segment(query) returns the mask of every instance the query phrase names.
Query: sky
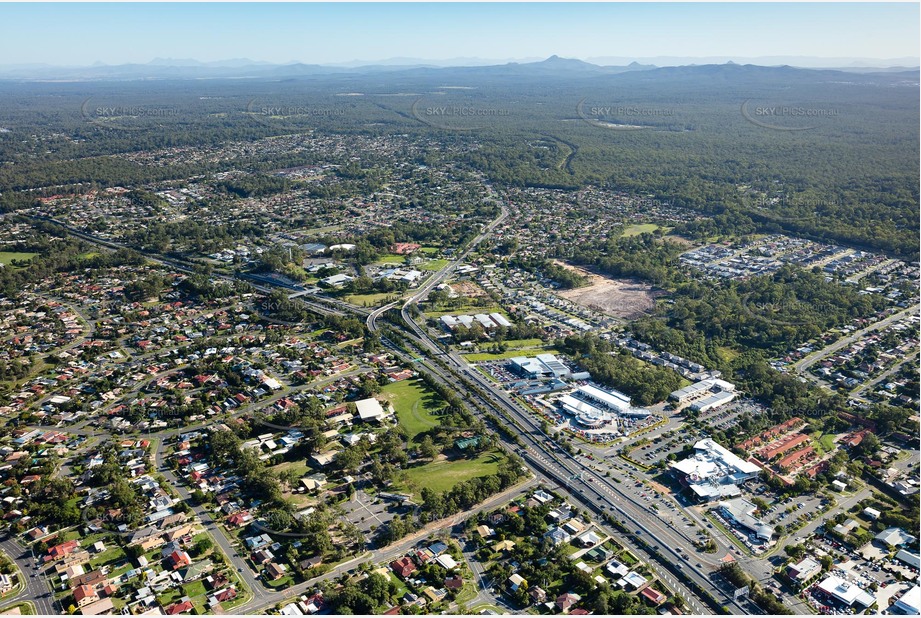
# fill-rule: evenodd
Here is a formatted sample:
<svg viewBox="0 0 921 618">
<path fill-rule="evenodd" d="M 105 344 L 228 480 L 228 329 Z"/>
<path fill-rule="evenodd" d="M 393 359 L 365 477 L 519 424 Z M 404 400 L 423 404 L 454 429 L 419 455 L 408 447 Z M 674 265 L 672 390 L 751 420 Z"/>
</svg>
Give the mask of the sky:
<svg viewBox="0 0 921 618">
<path fill-rule="evenodd" d="M 87 4 L 0 3 L 0 23 L 5 24 L 0 42 L 0 65 L 43 63 L 68 66 L 149 62 L 155 58 L 194 59 L 205 62 L 239 58 L 276 63 L 329 64 L 405 57 L 437 60 L 469 57 L 496 59 L 546 58 L 551 55 L 584 59 L 604 57 L 742 57 L 787 56 L 889 58 L 919 56 L 919 3 L 702 4 L 500 3 L 412 3 L 408 4 L 360 3 L 175 3 L 153 4 L 117 3 Z"/>
</svg>

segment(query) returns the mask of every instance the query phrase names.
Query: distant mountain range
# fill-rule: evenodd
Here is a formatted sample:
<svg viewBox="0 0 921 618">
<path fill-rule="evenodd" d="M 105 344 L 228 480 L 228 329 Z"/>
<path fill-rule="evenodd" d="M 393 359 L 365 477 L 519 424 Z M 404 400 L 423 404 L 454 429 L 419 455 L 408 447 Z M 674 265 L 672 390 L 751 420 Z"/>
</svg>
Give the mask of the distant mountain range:
<svg viewBox="0 0 921 618">
<path fill-rule="evenodd" d="M 471 76 L 478 74 L 493 76 L 511 75 L 534 76 L 559 74 L 569 76 L 609 75 L 628 72 L 653 70 L 665 67 L 677 68 L 706 65 L 737 65 L 741 63 L 718 58 L 685 59 L 662 57 L 646 63 L 620 58 L 597 58 L 592 62 L 555 56 L 543 60 L 519 62 L 495 62 L 466 58 L 436 62 L 407 58 L 397 58 L 371 64 L 347 63 L 336 65 L 305 64 L 301 63 L 277 64 L 241 59 L 206 62 L 189 59 L 157 58 L 145 64 L 108 65 L 100 63 L 84 67 L 64 67 L 42 64 L 0 65 L 0 79 L 32 81 L 85 81 L 195 79 L 284 79 L 328 75 L 354 75 L 404 72 L 408 74 L 421 72 Z M 819 66 L 819 58 L 789 57 L 751 59 L 743 64 L 771 67 L 796 67 L 813 70 L 822 69 L 857 73 L 910 72 L 918 70 L 918 60 L 911 57 L 881 61 L 841 58 L 824 60 L 833 66 Z"/>
</svg>

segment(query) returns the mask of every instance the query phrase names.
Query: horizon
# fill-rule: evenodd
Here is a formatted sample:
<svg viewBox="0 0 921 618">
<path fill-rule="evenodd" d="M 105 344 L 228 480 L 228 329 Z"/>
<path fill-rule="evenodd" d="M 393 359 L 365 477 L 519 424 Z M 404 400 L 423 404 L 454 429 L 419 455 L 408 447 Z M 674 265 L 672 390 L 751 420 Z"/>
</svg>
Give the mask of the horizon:
<svg viewBox="0 0 921 618">
<path fill-rule="evenodd" d="M 193 59 L 204 64 L 244 58 L 259 64 L 307 64 L 349 66 L 419 59 L 449 66 L 465 66 L 462 62 L 492 63 L 519 62 L 556 56 L 590 61 L 608 58 L 634 58 L 641 63 L 654 58 L 720 59 L 801 58 L 872 62 L 912 58 L 918 63 L 920 5 L 915 3 L 753 4 L 683 3 L 640 4 L 390 3 L 297 4 L 185 3 L 155 5 L 118 3 L 10 4 L 0 6 L 4 22 L 18 25 L 0 41 L 0 56 L 9 60 L 4 66 L 47 65 L 58 67 L 83 67 L 97 65 L 149 64 L 159 58 Z M 42 46 L 34 45 L 36 32 L 42 33 Z"/>
<path fill-rule="evenodd" d="M 883 58 L 859 57 L 783 56 L 742 57 L 735 56 L 634 58 L 630 57 L 593 57 L 583 58 L 550 54 L 543 57 L 511 58 L 498 59 L 473 57 L 455 58 L 429 58 L 397 57 L 325 63 L 314 63 L 297 60 L 285 62 L 272 62 L 244 57 L 204 61 L 195 58 L 163 57 L 159 56 L 140 62 L 109 63 L 100 61 L 84 64 L 20 63 L 0 63 L 0 69 L 29 68 L 83 69 L 97 67 L 142 66 L 199 66 L 204 67 L 285 66 L 310 65 L 332 68 L 354 69 L 379 66 L 400 67 L 424 66 L 434 68 L 484 67 L 511 64 L 530 64 L 543 62 L 551 59 L 574 60 L 601 67 L 622 67 L 634 64 L 658 68 L 688 66 L 732 64 L 772 67 L 786 66 L 808 69 L 859 68 L 901 68 L 910 69 L 921 68 L 921 57 Z"/>
</svg>

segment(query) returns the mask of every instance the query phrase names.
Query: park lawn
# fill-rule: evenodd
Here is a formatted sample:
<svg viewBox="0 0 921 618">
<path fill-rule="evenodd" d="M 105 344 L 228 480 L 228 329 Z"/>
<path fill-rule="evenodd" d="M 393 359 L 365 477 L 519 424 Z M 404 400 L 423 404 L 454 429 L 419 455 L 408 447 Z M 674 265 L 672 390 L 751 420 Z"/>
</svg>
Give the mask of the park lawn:
<svg viewBox="0 0 921 618">
<path fill-rule="evenodd" d="M 486 604 L 481 604 L 469 609 L 468 610 L 468 614 L 479 614 L 488 610 L 492 611 L 497 615 L 507 615 L 509 612 L 506 610 L 494 605 Z M 559 581 L 562 583 L 562 580 Z"/>
<path fill-rule="evenodd" d="M 37 255 L 37 253 L 19 252 L 4 252 L 0 251 L 0 264 L 10 265 L 13 260 L 29 261 L 30 260 Z"/>
<path fill-rule="evenodd" d="M 439 253 L 442 249 L 438 247 L 425 246 L 420 249 L 416 251 L 428 255 L 433 255 Z"/>
<path fill-rule="evenodd" d="M 392 254 L 387 255 L 383 256 L 375 262 L 375 264 L 382 265 L 405 264 L 407 256 Z"/>
<path fill-rule="evenodd" d="M 345 301 L 357 306 L 366 307 L 375 307 L 386 304 L 392 299 L 399 298 L 399 293 L 381 293 L 359 294 L 349 295 L 344 297 Z"/>
<path fill-rule="evenodd" d="M 639 224 L 631 225 L 625 228 L 621 236 L 625 237 L 636 236 L 645 233 L 649 233 L 654 231 L 660 227 L 655 224 L 650 223 L 648 224 Z"/>
<path fill-rule="evenodd" d="M 407 431 L 409 440 L 412 441 L 418 434 L 428 431 L 439 424 L 439 418 L 432 413 L 444 407 L 444 403 L 438 395 L 426 388 L 419 379 L 395 382 L 387 385 L 381 389 L 381 393 L 393 406 L 399 422 Z"/>
<path fill-rule="evenodd" d="M 306 459 L 304 460 L 284 462 L 268 468 L 275 473 L 286 472 L 292 470 L 296 471 L 301 476 L 306 476 L 310 468 Z"/>
<path fill-rule="evenodd" d="M 824 453 L 831 453 L 836 449 L 835 436 L 834 434 L 825 434 L 821 431 L 817 431 L 809 434 L 816 444 L 813 444 Z"/>
<path fill-rule="evenodd" d="M 533 356 L 546 353 L 553 354 L 559 354 L 558 350 L 549 346 L 540 346 L 542 347 L 522 348 L 507 351 L 503 353 L 472 353 L 463 355 L 466 361 L 471 362 L 476 362 L 507 359 L 522 356 Z"/>
<path fill-rule="evenodd" d="M 434 259 L 430 261 L 422 264 L 418 266 L 418 269 L 422 271 L 436 271 L 440 270 L 446 266 L 449 262 L 445 259 Z"/>
<path fill-rule="evenodd" d="M 467 603 L 477 597 L 477 589 L 474 583 L 470 581 L 466 581 L 461 589 L 457 594 L 455 600 L 456 603 L 461 604 Z"/>
<path fill-rule="evenodd" d="M 498 470 L 507 460 L 499 451 L 493 450 L 482 453 L 474 459 L 440 460 L 407 469 L 395 485 L 396 491 L 404 491 L 410 493 L 420 492 L 425 488 L 438 492 L 448 491 L 460 482 L 474 478 L 495 474 Z"/>
</svg>

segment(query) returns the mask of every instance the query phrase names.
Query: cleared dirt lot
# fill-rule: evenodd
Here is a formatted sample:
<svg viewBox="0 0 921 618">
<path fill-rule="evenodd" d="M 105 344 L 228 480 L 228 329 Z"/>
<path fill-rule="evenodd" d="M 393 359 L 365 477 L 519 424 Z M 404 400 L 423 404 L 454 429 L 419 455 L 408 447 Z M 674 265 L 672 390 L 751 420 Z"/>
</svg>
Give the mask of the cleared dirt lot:
<svg viewBox="0 0 921 618">
<path fill-rule="evenodd" d="M 559 296 L 590 309 L 616 317 L 628 319 L 634 319 L 652 310 L 657 293 L 653 291 L 651 286 L 637 281 L 610 279 L 556 260 L 558 265 L 574 271 L 588 278 L 590 282 L 588 286 L 557 292 Z"/>
</svg>

